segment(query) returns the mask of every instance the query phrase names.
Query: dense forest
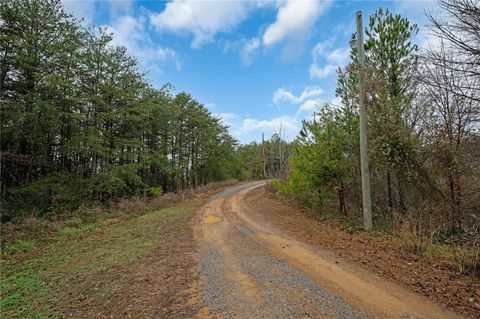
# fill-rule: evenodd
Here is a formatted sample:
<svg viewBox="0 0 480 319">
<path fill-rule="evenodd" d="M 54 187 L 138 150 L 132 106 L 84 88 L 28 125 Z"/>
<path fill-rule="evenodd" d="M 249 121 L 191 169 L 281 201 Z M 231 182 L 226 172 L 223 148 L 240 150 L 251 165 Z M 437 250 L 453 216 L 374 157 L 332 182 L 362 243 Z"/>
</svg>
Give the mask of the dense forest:
<svg viewBox="0 0 480 319">
<path fill-rule="evenodd" d="M 480 8 L 476 1 L 450 0 L 438 0 L 439 7 L 444 11 L 439 15 L 428 15 L 430 22 L 429 34 L 435 41 L 425 49 L 419 49 L 415 38 L 420 28 L 400 15 L 395 15 L 387 10 L 379 9 L 369 17 L 365 31 L 366 77 L 368 132 L 374 227 L 387 227 L 406 236 L 412 249 L 417 249 L 423 237 L 432 242 L 443 243 L 457 241 L 469 249 L 470 261 L 478 266 L 480 246 Z M 352 219 L 361 217 L 362 206 L 359 149 L 358 72 L 357 53 L 355 47 L 351 52 L 351 63 L 344 68 L 338 69 L 337 95 L 342 101 L 341 107 L 325 106 L 316 111 L 312 119 L 304 121 L 302 129 L 294 143 L 290 160 L 290 175 L 275 185 L 284 193 L 292 195 L 321 214 L 334 212 Z"/>
<path fill-rule="evenodd" d="M 122 48 L 112 45 L 112 36 L 103 29 L 86 29 L 80 22 L 64 11 L 60 0 L 3 0 L 0 9 L 0 46 L 1 152 L 1 185 L 2 219 L 25 215 L 43 216 L 73 209 L 89 202 L 105 203 L 116 198 L 131 196 L 150 196 L 192 188 L 209 182 L 240 177 L 235 155 L 237 141 L 229 135 L 227 127 L 204 106 L 185 92 L 174 95 L 171 86 L 167 85 L 159 89 L 152 87 L 140 70 L 139 63 Z"/>
</svg>

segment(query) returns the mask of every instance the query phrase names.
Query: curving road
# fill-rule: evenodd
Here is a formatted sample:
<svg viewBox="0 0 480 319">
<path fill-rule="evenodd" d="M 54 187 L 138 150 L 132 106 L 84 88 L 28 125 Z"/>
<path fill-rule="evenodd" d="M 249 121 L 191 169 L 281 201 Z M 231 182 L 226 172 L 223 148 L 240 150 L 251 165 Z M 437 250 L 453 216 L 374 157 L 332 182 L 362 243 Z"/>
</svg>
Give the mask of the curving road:
<svg viewBox="0 0 480 319">
<path fill-rule="evenodd" d="M 342 266 L 330 255 L 315 248 L 290 238 L 268 223 L 250 209 L 246 197 L 249 191 L 264 184 L 264 182 L 254 182 L 228 188 L 211 198 L 209 202 L 199 210 L 195 230 L 200 249 L 199 269 L 201 282 L 201 296 L 204 307 L 197 317 L 230 318 L 400 318 L 459 318 L 458 316 L 433 305 L 424 299 L 351 265 Z"/>
</svg>

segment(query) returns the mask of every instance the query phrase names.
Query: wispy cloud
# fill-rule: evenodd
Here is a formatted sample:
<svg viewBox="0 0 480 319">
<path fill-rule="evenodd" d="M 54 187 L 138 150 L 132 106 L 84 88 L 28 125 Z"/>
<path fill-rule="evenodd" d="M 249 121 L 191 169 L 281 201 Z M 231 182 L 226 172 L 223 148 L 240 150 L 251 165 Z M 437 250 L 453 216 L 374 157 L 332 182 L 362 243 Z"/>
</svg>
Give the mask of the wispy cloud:
<svg viewBox="0 0 480 319">
<path fill-rule="evenodd" d="M 122 0 L 120 1 L 116 0 L 112 0 L 110 1 L 105 1 L 108 3 L 109 11 L 111 17 L 116 17 L 127 14 L 131 14 L 132 12 L 134 0 Z M 78 1 L 81 2 L 83 1 Z"/>
<path fill-rule="evenodd" d="M 288 57 L 295 56 L 299 53 L 299 47 L 308 37 L 311 29 L 314 25 L 316 21 L 331 5 L 331 1 L 321 1 L 317 0 L 307 1 L 288 0 L 286 1 L 256 1 L 257 6 L 251 8 L 258 9 L 274 6 L 277 12 L 275 21 L 269 25 L 263 30 L 259 30 L 259 35 L 247 41 L 241 40 L 244 44 L 240 50 L 240 57 L 244 65 L 248 66 L 252 64 L 254 57 L 260 49 L 273 47 L 278 44 L 283 43 L 283 57 L 288 59 Z M 231 47 L 231 41 L 224 44 L 224 51 L 228 51 Z"/>
<path fill-rule="evenodd" d="M 267 137 L 279 132 L 282 131 L 282 135 L 288 140 L 292 140 L 297 134 L 300 128 L 300 123 L 295 117 L 287 116 L 274 117 L 276 118 L 266 119 L 261 120 L 254 118 L 247 118 L 242 120 L 238 129 L 239 133 L 239 137 L 241 140 L 246 138 L 252 140 L 259 140 L 262 133 L 265 133 Z"/>
<path fill-rule="evenodd" d="M 339 47 L 332 50 L 328 50 L 331 46 L 331 42 L 327 41 L 325 42 L 321 42 L 316 45 L 312 51 L 312 64 L 310 65 L 309 72 L 311 78 L 315 78 L 322 79 L 334 74 L 337 68 L 344 65 L 348 63 L 350 51 L 349 47 Z"/>
<path fill-rule="evenodd" d="M 114 33 L 112 44 L 125 47 L 133 56 L 137 57 L 143 67 L 147 69 L 152 69 L 157 72 L 161 71 L 162 67 L 169 63 L 173 64 L 178 71 L 183 67 L 180 59 L 176 52 L 171 48 L 163 47 L 151 39 L 146 29 L 147 17 L 143 16 L 134 17 L 127 15 L 116 18 L 111 24 L 105 26 L 109 32 Z"/>
<path fill-rule="evenodd" d="M 215 114 L 213 115 L 220 119 L 221 119 L 223 123 L 228 125 L 231 126 L 237 121 L 240 117 L 237 113 L 228 112 Z"/>
<path fill-rule="evenodd" d="M 275 91 L 273 95 L 273 103 L 278 104 L 283 101 L 291 103 L 297 104 L 301 103 L 310 98 L 319 96 L 323 94 L 323 89 L 317 86 L 312 87 L 307 87 L 297 96 L 292 93 L 288 90 L 284 88 L 280 88 Z"/>
<path fill-rule="evenodd" d="M 253 140 L 260 141 L 263 132 L 267 138 L 268 138 L 275 133 L 282 131 L 282 135 L 288 140 L 293 140 L 298 133 L 301 123 L 302 122 L 295 117 L 286 115 L 275 117 L 268 119 L 261 119 L 250 117 L 243 117 L 236 113 L 225 113 L 221 113 L 215 114 L 216 117 L 222 120 L 222 122 L 230 127 L 230 131 L 233 136 L 242 142 L 249 142 Z"/>
<path fill-rule="evenodd" d="M 91 25 L 95 17 L 96 8 L 96 4 L 95 0 L 86 0 L 82 1 L 74 0 L 62 0 L 62 3 L 66 11 L 70 13 L 79 20 L 82 20 L 84 25 Z"/>
<path fill-rule="evenodd" d="M 248 66 L 252 64 L 253 56 L 257 50 L 260 46 L 260 40 L 258 37 L 254 37 L 246 43 L 240 53 L 240 56 L 242 61 L 245 66 Z"/>
<path fill-rule="evenodd" d="M 297 113 L 314 110 L 317 106 L 321 104 L 323 100 L 322 96 L 324 92 L 322 88 L 317 86 L 311 87 L 305 87 L 303 91 L 298 95 L 293 94 L 292 92 L 285 88 L 280 88 L 275 91 L 273 95 L 273 104 L 278 105 L 284 102 L 296 105 L 299 107 Z"/>
<path fill-rule="evenodd" d="M 324 100 L 320 98 L 315 98 L 317 99 L 310 99 L 301 104 L 298 110 L 298 113 L 310 111 L 312 111 L 314 110 L 325 102 Z"/>
</svg>

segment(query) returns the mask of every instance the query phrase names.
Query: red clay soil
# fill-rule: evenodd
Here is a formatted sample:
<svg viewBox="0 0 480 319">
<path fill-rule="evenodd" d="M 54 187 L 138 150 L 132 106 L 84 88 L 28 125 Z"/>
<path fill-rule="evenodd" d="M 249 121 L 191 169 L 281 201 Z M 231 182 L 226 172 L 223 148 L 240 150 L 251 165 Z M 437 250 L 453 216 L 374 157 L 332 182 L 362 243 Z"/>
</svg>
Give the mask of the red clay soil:
<svg viewBox="0 0 480 319">
<path fill-rule="evenodd" d="M 412 253 L 405 252 L 393 237 L 363 233 L 350 233 L 337 226 L 307 215 L 290 203 L 277 199 L 263 187 L 250 192 L 246 201 L 254 211 L 266 221 L 275 225 L 294 238 L 332 252 L 347 261 L 357 264 L 366 269 L 375 273 L 381 277 L 392 281 L 405 287 L 410 290 L 428 297 L 437 303 L 442 304 L 449 309 L 472 318 L 480 318 L 480 281 L 476 279 L 448 269 L 440 263 Z"/>
</svg>

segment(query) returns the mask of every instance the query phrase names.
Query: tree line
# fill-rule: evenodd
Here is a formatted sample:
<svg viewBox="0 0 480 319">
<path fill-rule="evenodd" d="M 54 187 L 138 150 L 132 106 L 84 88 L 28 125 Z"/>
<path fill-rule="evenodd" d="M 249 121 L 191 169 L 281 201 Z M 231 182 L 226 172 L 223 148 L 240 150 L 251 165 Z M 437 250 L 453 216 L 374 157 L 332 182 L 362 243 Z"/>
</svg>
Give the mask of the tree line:
<svg viewBox="0 0 480 319">
<path fill-rule="evenodd" d="M 122 48 L 112 44 L 112 35 L 102 28 L 85 28 L 71 15 L 65 12 L 60 0 L 6 0 L 0 4 L 0 38 L 1 160 L 1 188 L 2 216 L 6 218 L 27 214 L 46 215 L 66 210 L 72 210 L 87 202 L 107 202 L 116 198 L 128 196 L 151 196 L 167 192 L 175 192 L 214 181 L 237 177 L 240 173 L 235 154 L 237 141 L 229 135 L 227 127 L 189 94 L 184 92 L 173 95 L 171 85 L 166 85 L 159 89 L 153 87 L 140 70 L 138 62 Z"/>
<path fill-rule="evenodd" d="M 439 241 L 461 237 L 476 250 L 478 263 L 480 219 L 480 70 L 480 6 L 477 0 L 437 0 L 442 12 L 439 16 L 427 13 L 430 22 L 429 33 L 434 42 L 424 50 L 414 44 L 419 28 L 406 18 L 384 9 L 379 9 L 371 15 L 365 28 L 366 78 L 368 125 L 368 135 L 374 220 L 377 226 L 386 224 L 395 229 L 407 228 L 412 232 Z M 358 75 L 357 53 L 354 47 L 350 52 L 351 62 L 346 67 L 338 69 L 336 96 L 342 100 L 341 106 L 326 105 L 318 109 L 310 120 L 306 120 L 293 145 L 289 176 L 276 186 L 283 192 L 292 194 L 304 203 L 321 211 L 336 211 L 345 216 L 354 218 L 362 215 L 359 152 Z"/>
<path fill-rule="evenodd" d="M 291 148 L 291 144 L 281 137 L 281 128 L 278 132 L 273 134 L 269 140 L 262 139 L 262 143 L 255 142 L 239 145 L 236 152 L 242 179 L 252 180 L 263 179 L 281 178 L 288 174 L 288 160 L 290 156 Z"/>
</svg>

